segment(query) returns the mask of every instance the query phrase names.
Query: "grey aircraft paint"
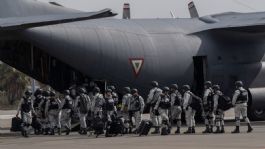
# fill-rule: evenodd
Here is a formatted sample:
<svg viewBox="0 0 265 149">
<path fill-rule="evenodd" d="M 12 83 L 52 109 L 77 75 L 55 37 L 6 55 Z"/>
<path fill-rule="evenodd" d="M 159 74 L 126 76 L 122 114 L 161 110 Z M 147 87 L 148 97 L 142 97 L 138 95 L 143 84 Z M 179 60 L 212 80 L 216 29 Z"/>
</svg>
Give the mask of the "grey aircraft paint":
<svg viewBox="0 0 265 149">
<path fill-rule="evenodd" d="M 137 87 L 146 96 L 151 80 L 157 80 L 163 86 L 178 83 L 179 85 L 188 84 L 192 85 L 194 90 L 201 91 L 204 80 L 210 80 L 221 85 L 226 94 L 231 95 L 236 80 L 243 80 L 251 95 L 250 108 L 252 117 L 258 119 L 264 119 L 265 95 L 265 71 L 264 54 L 265 50 L 264 39 L 264 19 L 265 13 L 252 13 L 248 14 L 230 13 L 219 14 L 199 18 L 185 19 L 124 19 L 102 18 L 115 15 L 108 10 L 106 15 L 98 12 L 83 14 L 78 11 L 54 5 L 28 0 L 0 0 L 0 16 L 14 23 L 8 25 L 9 29 L 4 27 L 5 23 L 0 18 L 0 32 L 1 42 L 0 59 L 10 65 L 44 83 L 49 84 L 57 90 L 62 90 L 68 87 L 72 83 L 69 79 L 78 77 L 75 72 L 71 78 L 65 75 L 74 71 L 92 80 L 105 80 L 114 84 L 120 89 L 125 86 Z M 10 17 L 27 17 L 38 17 L 38 23 L 33 23 L 28 26 L 28 22 L 19 24 Z M 49 21 L 47 15 L 52 17 L 54 21 Z M 85 18 L 82 20 L 71 20 L 72 17 L 76 19 Z M 61 21 L 68 17 L 67 22 Z M 31 23 L 36 19 L 29 19 Z M 56 16 L 63 15 L 63 17 Z"/>
</svg>

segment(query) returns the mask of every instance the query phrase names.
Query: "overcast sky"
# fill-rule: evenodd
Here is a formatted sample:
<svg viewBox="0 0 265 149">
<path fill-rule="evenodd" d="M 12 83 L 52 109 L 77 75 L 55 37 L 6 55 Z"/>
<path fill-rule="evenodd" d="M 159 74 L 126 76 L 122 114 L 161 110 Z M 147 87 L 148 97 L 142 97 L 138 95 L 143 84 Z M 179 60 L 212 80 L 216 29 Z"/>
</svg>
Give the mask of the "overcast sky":
<svg viewBox="0 0 265 149">
<path fill-rule="evenodd" d="M 176 17 L 189 17 L 187 5 L 191 0 L 50 0 L 50 1 L 54 1 L 59 3 L 67 7 L 85 11 L 96 11 L 105 8 L 110 8 L 119 14 L 119 19 L 121 16 L 123 3 L 128 2 L 131 4 L 132 18 L 166 18 L 170 17 L 170 11 L 172 11 Z M 194 0 L 196 6 L 200 15 L 200 16 L 217 13 L 230 11 L 243 12 L 265 11 L 265 0 Z M 40 1 L 49 2 L 48 0 L 38 0 Z"/>
</svg>

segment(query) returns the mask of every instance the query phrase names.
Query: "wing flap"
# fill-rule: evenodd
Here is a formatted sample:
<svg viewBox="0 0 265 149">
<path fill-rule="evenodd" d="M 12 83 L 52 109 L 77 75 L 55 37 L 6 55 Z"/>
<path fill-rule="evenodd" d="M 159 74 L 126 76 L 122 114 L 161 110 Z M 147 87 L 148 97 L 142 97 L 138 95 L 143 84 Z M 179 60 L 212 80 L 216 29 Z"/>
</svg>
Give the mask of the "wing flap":
<svg viewBox="0 0 265 149">
<path fill-rule="evenodd" d="M 204 24 L 193 31 L 192 32 L 191 34 L 207 31 L 215 30 L 222 31 L 233 31 L 247 33 L 264 33 L 265 31 L 265 12 L 261 12 L 257 13 L 227 13 L 215 15 L 210 16 L 210 18 L 215 19 L 215 21 L 211 23 L 208 23 L 204 21 L 206 23 Z M 202 22 L 205 17 L 201 17 L 203 18 L 199 18 Z"/>
<path fill-rule="evenodd" d="M 22 17 L 18 17 L 6 18 L 0 19 L 0 30 L 13 30 L 24 29 L 33 27 L 37 27 L 49 25 L 53 25 L 57 24 L 73 22 L 85 20 L 102 18 L 114 16 L 118 14 L 112 12 L 110 9 L 106 9 L 96 12 L 85 12 L 69 14 L 49 15 L 34 16 Z"/>
</svg>

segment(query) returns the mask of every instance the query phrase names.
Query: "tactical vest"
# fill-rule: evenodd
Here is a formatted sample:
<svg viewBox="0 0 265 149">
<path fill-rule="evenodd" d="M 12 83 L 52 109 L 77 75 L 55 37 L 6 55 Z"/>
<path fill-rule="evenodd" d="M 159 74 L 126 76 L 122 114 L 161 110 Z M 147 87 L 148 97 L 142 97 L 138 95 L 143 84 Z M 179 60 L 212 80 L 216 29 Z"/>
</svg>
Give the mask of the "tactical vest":
<svg viewBox="0 0 265 149">
<path fill-rule="evenodd" d="M 174 93 L 176 94 L 175 99 L 171 99 L 174 100 L 174 106 L 181 106 L 182 104 L 182 99 L 180 97 L 179 93 Z"/>
<path fill-rule="evenodd" d="M 89 109 L 88 108 L 88 100 L 86 96 L 87 95 L 81 94 L 79 98 L 80 98 L 79 105 L 79 109 L 80 113 L 86 114 L 87 113 Z"/>
<path fill-rule="evenodd" d="M 73 102 L 71 98 L 69 97 L 67 98 L 65 98 L 65 102 L 62 109 L 72 109 L 73 107 Z"/>
<path fill-rule="evenodd" d="M 171 107 L 171 103 L 169 97 L 168 96 L 164 96 L 163 98 L 162 96 L 160 102 L 159 107 L 163 109 L 169 109 Z"/>
<path fill-rule="evenodd" d="M 51 99 L 50 100 L 49 110 L 58 110 L 59 108 L 59 104 L 56 100 L 56 99 L 53 98 Z"/>
<path fill-rule="evenodd" d="M 23 97 L 24 101 L 21 106 L 21 111 L 25 113 L 29 113 L 30 112 L 32 107 L 31 108 L 32 104 L 32 100 L 29 98 L 27 98 Z"/>
<path fill-rule="evenodd" d="M 48 99 L 44 97 L 43 100 L 44 100 L 41 106 L 41 111 L 44 112 L 45 110 L 46 104 L 48 100 Z"/>
<path fill-rule="evenodd" d="M 43 98 L 42 96 L 37 96 L 35 100 L 34 101 L 33 107 L 36 109 L 40 106 L 39 105 L 41 102 Z"/>
<path fill-rule="evenodd" d="M 106 110 L 109 111 L 114 111 L 115 107 L 115 102 L 113 98 L 107 98 L 106 101 Z"/>
<path fill-rule="evenodd" d="M 141 109 L 140 97 L 138 96 L 133 96 L 131 101 L 130 102 L 130 109 L 129 110 L 134 112 L 142 110 Z"/>
<path fill-rule="evenodd" d="M 115 104 L 116 105 L 118 105 L 119 100 L 118 95 L 117 93 L 113 92 L 112 95 L 113 100 L 114 98 Z"/>
<path fill-rule="evenodd" d="M 237 103 L 246 103 L 248 100 L 248 94 L 247 90 L 240 90 L 239 89 L 240 93 L 236 102 Z"/>
<path fill-rule="evenodd" d="M 204 106 L 204 110 L 207 112 L 212 112 L 214 108 L 214 104 L 213 97 L 214 94 L 212 90 L 211 91 L 208 96 L 207 99 L 207 105 Z"/>
<path fill-rule="evenodd" d="M 104 101 L 102 100 L 105 100 L 101 97 L 100 96 L 102 95 L 98 95 L 95 99 L 95 107 L 98 108 L 102 108 L 104 105 Z"/>
</svg>

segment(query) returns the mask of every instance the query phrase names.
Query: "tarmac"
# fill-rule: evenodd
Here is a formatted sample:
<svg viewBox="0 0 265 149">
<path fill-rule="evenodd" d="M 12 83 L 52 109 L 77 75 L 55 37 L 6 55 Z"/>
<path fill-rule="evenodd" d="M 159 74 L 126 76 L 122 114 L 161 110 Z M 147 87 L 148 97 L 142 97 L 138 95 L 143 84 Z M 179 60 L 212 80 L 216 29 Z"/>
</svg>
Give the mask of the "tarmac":
<svg viewBox="0 0 265 149">
<path fill-rule="evenodd" d="M 265 149 L 265 122 L 253 122 L 254 131 L 251 133 L 246 133 L 247 129 L 244 123 L 241 128 L 241 134 L 233 134 L 229 133 L 234 129 L 234 122 L 226 122 L 226 134 L 203 134 L 201 133 L 204 129 L 203 125 L 198 125 L 196 129 L 197 134 L 193 135 L 184 135 L 186 134 L 177 135 L 173 134 L 175 129 L 172 130 L 172 134 L 167 136 L 153 135 L 144 136 L 140 137 L 136 135 L 130 135 L 120 136 L 109 138 L 105 138 L 104 136 L 100 136 L 97 139 L 94 135 L 88 136 L 80 136 L 78 133 L 74 132 L 67 136 L 64 135 L 60 136 L 57 135 L 53 136 L 44 136 L 42 135 L 38 136 L 32 135 L 28 138 L 24 138 L 20 136 L 20 133 L 16 132 L 11 133 L 8 128 L 0 128 L 0 149 L 85 149 L 89 148 L 94 149 L 159 149 L 163 148 L 166 149 Z M 9 118 L 4 115 L 1 120 L 3 124 L 4 117 L 6 117 L 5 124 L 9 123 Z M 182 133 L 188 128 L 184 127 L 183 126 Z M 10 114 L 11 117 L 10 111 L 4 114 Z"/>
<path fill-rule="evenodd" d="M 72 133 L 71 135 L 67 136 L 64 135 L 60 136 L 37 136 L 31 135 L 30 138 L 23 138 L 20 136 L 16 136 L 0 137 L 0 149 L 88 149 L 86 148 L 96 149 L 159 149 L 163 148 L 168 149 L 265 149 L 265 125 L 261 125 L 257 126 L 254 126 L 254 133 L 246 133 L 246 127 L 242 127 L 240 134 L 231 134 L 230 132 L 234 128 L 231 126 L 226 127 L 227 134 L 209 134 L 205 135 L 201 133 L 204 127 L 197 128 L 197 134 L 193 135 L 183 135 L 185 134 L 177 135 L 172 134 L 168 136 L 152 135 L 140 137 L 136 135 L 131 135 L 121 136 L 110 138 L 105 138 L 103 135 L 98 138 L 94 136 L 81 136 L 76 133 Z"/>
</svg>

